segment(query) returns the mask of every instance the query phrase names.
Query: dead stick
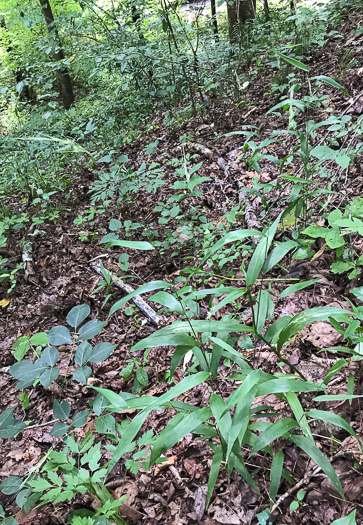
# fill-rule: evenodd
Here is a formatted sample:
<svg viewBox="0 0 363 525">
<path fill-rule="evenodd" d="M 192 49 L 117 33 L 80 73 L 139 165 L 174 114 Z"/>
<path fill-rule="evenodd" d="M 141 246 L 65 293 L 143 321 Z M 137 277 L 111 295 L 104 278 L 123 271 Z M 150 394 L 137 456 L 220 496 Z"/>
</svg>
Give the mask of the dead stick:
<svg viewBox="0 0 363 525">
<path fill-rule="evenodd" d="M 134 303 L 140 310 L 143 314 L 153 325 L 157 327 L 161 321 L 161 319 L 151 307 L 142 299 L 140 295 L 136 295 L 131 299 Z M 135 290 L 131 286 L 124 282 L 120 280 L 115 279 L 113 282 L 114 285 L 126 294 L 133 293 Z M 91 264 L 91 268 L 99 275 L 103 278 L 103 274 L 99 265 Z M 115 277 L 111 274 L 113 278 Z"/>
</svg>

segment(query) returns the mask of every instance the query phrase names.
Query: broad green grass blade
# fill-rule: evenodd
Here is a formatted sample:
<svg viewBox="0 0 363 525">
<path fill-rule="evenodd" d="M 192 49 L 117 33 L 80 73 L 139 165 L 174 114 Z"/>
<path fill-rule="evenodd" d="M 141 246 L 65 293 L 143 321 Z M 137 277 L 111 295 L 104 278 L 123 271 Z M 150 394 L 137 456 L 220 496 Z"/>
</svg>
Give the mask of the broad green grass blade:
<svg viewBox="0 0 363 525">
<path fill-rule="evenodd" d="M 176 312 L 180 315 L 184 315 L 184 311 L 182 306 L 180 302 L 177 300 L 170 294 L 166 292 L 162 291 L 160 291 L 149 298 L 149 301 L 158 303 L 172 311 Z"/>
<path fill-rule="evenodd" d="M 204 422 L 212 416 L 212 412 L 209 407 L 205 407 L 196 411 L 195 411 L 188 415 L 183 417 L 182 421 L 175 426 L 172 430 L 172 432 L 169 431 L 169 425 L 166 426 L 159 436 L 154 445 L 150 457 L 150 464 L 153 464 L 160 456 L 164 452 L 172 448 L 177 442 L 182 440 L 186 435 L 192 432 L 199 425 Z"/>
<path fill-rule="evenodd" d="M 270 494 L 271 506 L 277 495 L 278 490 L 280 485 L 282 474 L 284 459 L 284 455 L 283 451 L 279 451 L 273 455 L 272 464 L 270 474 L 270 478 L 271 482 L 270 487 Z"/>
<path fill-rule="evenodd" d="M 314 399 L 315 402 L 330 401 L 346 400 L 350 400 L 363 397 L 363 395 L 351 395 L 339 394 L 337 395 L 323 395 L 319 396 Z"/>
<path fill-rule="evenodd" d="M 276 232 L 281 218 L 282 213 L 281 212 L 274 222 L 267 230 L 257 246 L 253 254 L 250 262 L 248 268 L 246 276 L 246 284 L 249 288 L 255 283 L 258 277 L 268 255 L 268 251 L 270 247 Z"/>
<path fill-rule="evenodd" d="M 301 404 L 299 400 L 294 392 L 288 392 L 285 394 L 288 402 L 294 414 L 295 418 L 299 425 L 304 435 L 308 438 L 313 442 L 315 442 L 305 414 Z"/>
<path fill-rule="evenodd" d="M 275 393 L 298 392 L 308 392 L 321 391 L 326 389 L 325 385 L 317 385 L 310 381 L 304 381 L 297 379 L 280 377 L 282 378 L 274 379 L 267 381 L 261 382 L 258 387 L 258 392 L 257 390 L 256 396 L 261 396 L 270 394 Z"/>
<path fill-rule="evenodd" d="M 338 491 L 340 495 L 344 498 L 344 493 L 341 484 L 337 475 L 334 469 L 328 459 L 324 455 L 310 439 L 303 436 L 290 435 L 289 439 L 293 442 L 312 458 L 314 462 L 318 465 L 329 478 Z"/>
<path fill-rule="evenodd" d="M 232 421 L 229 411 L 226 410 L 226 406 L 224 401 L 222 397 L 216 394 L 212 394 L 210 398 L 210 407 L 218 427 L 220 433 L 222 438 L 227 445 L 229 432 L 231 427 Z"/>
<path fill-rule="evenodd" d="M 288 296 L 297 291 L 299 291 L 308 287 L 314 284 L 320 280 L 320 278 L 317 278 L 294 284 L 290 286 L 289 286 L 284 290 L 283 290 L 279 296 L 280 299 L 284 298 Z"/>
<path fill-rule="evenodd" d="M 233 361 L 233 357 L 237 357 L 239 360 L 243 360 L 244 362 L 244 357 L 230 345 L 218 337 L 211 337 L 210 340 L 220 347 L 226 351 L 223 355 L 224 355 L 228 357 Z M 251 369 L 250 365 L 246 362 L 243 363 L 245 369 L 246 368 Z M 214 346 L 213 348 L 213 354 L 214 352 Z M 213 361 L 213 356 L 212 359 Z"/>
<path fill-rule="evenodd" d="M 219 240 L 218 242 L 214 244 L 203 258 L 200 263 L 201 266 L 205 261 L 214 253 L 225 245 L 234 242 L 242 240 L 248 237 L 256 236 L 260 236 L 264 235 L 261 232 L 252 230 L 244 229 L 246 230 L 238 230 L 230 232 Z"/>
<path fill-rule="evenodd" d="M 238 459 L 236 458 L 234 463 L 234 467 L 237 471 L 249 485 L 257 494 L 260 494 L 260 492 L 252 477 L 246 468 L 242 458 Z"/>
<path fill-rule="evenodd" d="M 235 444 L 240 448 L 251 417 L 251 406 L 254 400 L 257 387 L 255 384 L 249 391 L 238 400 L 235 411 L 231 427 L 228 438 L 226 458 L 228 459 L 232 450 L 232 449 Z"/>
<path fill-rule="evenodd" d="M 213 458 L 208 480 L 207 494 L 206 503 L 206 508 L 208 507 L 210 502 L 220 469 L 223 456 L 222 446 L 220 444 L 216 449 Z"/>
<path fill-rule="evenodd" d="M 342 315 L 351 314 L 351 312 L 347 310 L 333 307 L 319 307 L 302 311 L 291 319 L 291 321 L 283 328 L 278 339 L 278 349 L 280 350 L 285 342 L 287 342 L 290 338 L 294 336 L 306 326 L 317 321 L 327 320 L 331 317 L 336 317 Z"/>
<path fill-rule="evenodd" d="M 226 297 L 210 310 L 209 317 L 211 317 L 215 315 L 215 313 L 223 307 L 235 301 L 246 293 L 246 289 L 244 288 L 237 288 L 226 296 Z"/>
<path fill-rule="evenodd" d="M 272 425 L 258 436 L 254 445 L 252 449 L 251 455 L 252 455 L 261 450 L 277 439 L 287 434 L 291 430 L 297 426 L 297 422 L 292 418 L 286 418 L 280 420 Z"/>
<path fill-rule="evenodd" d="M 251 332 L 252 328 L 251 327 L 230 319 L 225 319 L 220 321 L 206 321 L 202 320 L 180 321 L 175 321 L 170 325 L 161 329 L 154 333 L 155 336 L 193 332 L 243 332 Z"/>
<path fill-rule="evenodd" d="M 261 379 L 262 373 L 260 370 L 254 370 L 247 375 L 243 383 L 231 394 L 227 400 L 226 405 L 226 409 L 229 410 L 249 392 Z"/>
<path fill-rule="evenodd" d="M 333 79 L 327 76 L 321 75 L 316 76 L 309 79 L 311 80 L 318 80 L 326 83 L 344 92 L 348 97 L 350 96 L 349 93 L 346 88 L 343 87 L 343 86 Z"/>
<path fill-rule="evenodd" d="M 286 254 L 298 245 L 295 241 L 290 240 L 288 241 L 282 242 L 275 247 L 268 256 L 263 266 L 263 274 L 268 272 L 285 257 Z"/>
<path fill-rule="evenodd" d="M 337 426 L 343 429 L 347 432 L 352 436 L 356 438 L 360 446 L 362 452 L 363 454 L 363 445 L 361 441 L 358 436 L 349 424 L 340 416 L 336 414 L 325 411 L 317 410 L 312 410 L 308 412 L 307 411 L 307 415 L 315 419 L 318 419 Z"/>
<path fill-rule="evenodd" d="M 143 349 L 148 348 L 160 347 L 169 346 L 196 346 L 196 341 L 191 337 L 182 333 L 178 334 L 172 334 L 160 336 L 157 332 L 150 336 L 138 342 L 131 350 L 132 352 Z"/>
<path fill-rule="evenodd" d="M 324 384 L 328 384 L 329 382 L 341 369 L 347 365 L 347 360 L 345 359 L 341 359 L 335 363 L 334 364 L 328 371 L 324 380 Z"/>
<path fill-rule="evenodd" d="M 108 389 L 90 386 L 87 388 L 91 388 L 95 390 L 101 394 L 109 401 L 111 405 L 111 409 L 113 408 L 123 410 L 127 410 L 129 407 L 127 403 L 122 396 Z"/>
<path fill-rule="evenodd" d="M 141 294 L 153 291 L 157 289 L 165 289 L 170 288 L 170 284 L 166 282 L 162 281 L 154 281 L 141 286 L 131 293 L 127 295 L 113 305 L 109 313 L 109 317 L 127 303 L 131 299 L 136 295 L 141 295 Z"/>
<path fill-rule="evenodd" d="M 285 55 L 278 52 L 276 52 L 277 55 L 284 60 L 294 66 L 304 71 L 309 71 L 309 67 L 300 61 L 296 59 L 291 58 Z"/>
<path fill-rule="evenodd" d="M 143 251 L 154 250 L 154 248 L 149 242 L 143 241 L 136 241 L 116 240 L 112 240 L 106 244 L 106 248 L 117 246 L 133 249 L 139 250 Z"/>
<path fill-rule="evenodd" d="M 124 454 L 133 450 L 133 445 L 132 443 L 149 414 L 151 410 L 146 410 L 141 412 L 134 417 L 131 422 L 127 427 L 118 444 L 115 451 L 112 456 L 107 468 L 107 476 Z"/>
</svg>

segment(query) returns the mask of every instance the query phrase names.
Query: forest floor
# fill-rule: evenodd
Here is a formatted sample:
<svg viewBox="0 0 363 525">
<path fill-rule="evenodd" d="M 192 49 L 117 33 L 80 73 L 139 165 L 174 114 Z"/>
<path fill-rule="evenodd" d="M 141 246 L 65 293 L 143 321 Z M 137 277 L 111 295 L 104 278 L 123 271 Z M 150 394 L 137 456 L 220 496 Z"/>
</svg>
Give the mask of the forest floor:
<svg viewBox="0 0 363 525">
<path fill-rule="evenodd" d="M 175 131 L 163 125 L 163 115 L 156 116 L 157 127 L 119 152 L 130 157 L 129 165 L 137 168 L 143 162 L 157 161 L 164 168 L 164 180 L 170 183 L 158 189 L 155 195 L 140 191 L 131 204 L 110 205 L 103 214 L 96 215 L 93 226 L 78 226 L 72 221 L 90 207 L 89 189 L 96 177 L 89 169 L 81 170 L 69 188 L 74 203 L 71 210 L 62 216 L 58 223 L 42 225 L 45 236 L 34 236 L 31 241 L 34 272 L 27 281 L 20 277 L 11 295 L 6 296 L 6 286 L 2 285 L 0 299 L 10 299 L 10 303 L 0 309 L 0 412 L 17 404 L 19 393 L 15 388 L 16 381 L 5 371 L 14 361 L 12 346 L 19 336 L 48 330 L 57 325 L 64 325 L 67 313 L 75 305 L 86 303 L 90 305 L 92 318 L 106 320 L 111 304 L 121 296 L 117 293 L 102 310 L 105 291 L 91 295 L 101 278 L 90 268 L 90 262 L 102 261 L 106 268 L 120 275 L 117 262 L 122 249 L 105 250 L 99 241 L 107 232 L 110 219 L 149 224 L 153 219 L 162 239 L 164 227 L 157 224 L 157 214 L 152 210 L 161 199 L 175 193 L 170 187 L 175 180 L 175 171 L 167 162 L 174 158 L 183 158 L 180 135 L 193 136 L 191 142 L 204 144 L 213 154 L 209 157 L 198 155 L 193 162 L 204 161 L 199 174 L 212 179 L 202 185 L 203 195 L 194 202 L 201 206 L 208 221 L 218 222 L 240 202 L 238 182 L 250 188 L 255 172 L 246 171 L 235 157 L 244 140 L 240 135 L 224 136 L 229 132 L 262 121 L 263 137 L 268 138 L 273 131 L 286 128 L 286 120 L 273 114 L 263 119 L 264 114 L 278 101 L 271 95 L 265 95 L 273 73 L 267 68 L 249 86 L 248 103 L 237 109 L 232 101 L 213 99 L 209 115 L 205 119 L 195 116 Z M 233 474 L 229 482 L 226 471 L 222 469 L 210 507 L 202 514 L 199 509 L 205 495 L 212 455 L 208 446 L 189 435 L 168 452 L 168 462 L 147 472 L 142 470 L 135 476 L 124 468 L 125 457 L 112 471 L 108 481 L 115 497 L 129 496 L 122 512 L 129 523 L 162 524 L 257 524 L 256 514 L 268 506 L 269 465 L 262 455 L 246 461 L 262 494 L 256 494 L 240 476 Z M 363 471 L 359 464 L 359 450 L 353 439 L 344 433 L 334 435 L 339 442 L 338 454 L 324 434 L 315 438 L 321 449 L 332 461 L 346 494 L 345 502 L 338 496 L 328 478 L 320 472 L 314 474 L 315 465 L 292 444 L 285 447 L 286 469 L 305 491 L 305 498 L 297 511 L 290 511 L 289 506 L 296 494 L 286 494 L 275 514 L 275 524 L 327 524 L 357 508 L 357 523 L 363 523 Z M 97 340 L 118 344 L 117 348 L 107 361 L 93 365 L 91 384 L 118 391 L 131 391 L 132 381 L 124 382 L 120 375 L 128 357 L 142 357 L 142 352 L 130 355 L 129 347 L 156 329 L 140 315 L 135 318 L 119 310 L 110 320 Z M 279 303 L 278 314 L 295 314 L 305 309 L 323 305 L 348 307 L 349 289 L 363 284 L 360 276 L 353 280 L 326 272 L 332 261 L 329 253 L 325 253 L 312 264 L 304 263 L 290 268 L 288 274 L 306 279 L 320 277 L 319 287 L 296 292 Z M 322 381 L 334 358 L 333 353 L 316 351 L 338 344 L 342 337 L 328 323 L 318 322 L 304 329 L 285 357 L 310 379 Z M 50 425 L 26 430 L 15 440 L 0 440 L 0 480 L 12 475 L 25 476 L 39 461 L 50 447 L 59 447 L 64 439 L 50 436 Z M 354 33 L 359 18 L 352 15 L 339 29 L 342 39 L 330 37 L 323 48 L 316 49 L 310 64 L 310 75 L 337 76 L 342 47 L 347 46 L 359 65 L 363 64 L 363 36 Z M 29 391 L 30 404 L 26 411 L 17 410 L 17 416 L 33 422 L 51 420 L 53 401 L 61 396 L 79 410 L 87 408 L 94 393 L 69 379 L 62 391 L 57 386 Z M 128 251 L 131 263 L 127 273 L 136 276 L 126 281 L 134 287 L 153 280 L 167 280 L 188 264 L 188 238 L 185 251 L 173 258 L 171 249 L 160 258 L 155 252 Z M 363 68 L 359 66 L 346 72 L 340 80 L 350 93 L 350 100 L 340 91 L 328 85 L 324 90 L 334 114 L 360 115 L 363 109 L 363 95 L 359 98 L 363 83 Z M 9 513 L 13 508 L 19 525 L 65 523 L 71 509 L 69 503 L 33 510 L 27 515 L 19 511 L 10 497 L 1 495 L 0 502 Z M 150 351 L 146 368 L 150 381 L 143 393 L 162 394 L 168 387 L 164 378 L 170 364 L 171 349 Z M 352 167 L 347 181 L 341 172 L 335 184 L 339 194 L 332 200 L 332 206 L 338 206 L 344 194 L 352 198 L 363 194 L 362 160 L 358 159 Z M 351 404 L 346 401 L 330 403 L 329 409 L 343 416 L 363 439 L 363 413 L 357 400 Z M 278 359 L 262 348 L 260 352 L 244 352 L 252 365 L 270 373 L 276 370 Z M 271 152 L 281 159 L 293 149 L 293 139 L 289 136 L 272 145 Z M 170 414 L 157 412 L 148 419 L 145 427 L 160 431 L 170 418 Z M 189 393 L 188 402 L 201 407 L 208 402 L 209 393 L 200 386 Z M 333 387 L 336 393 L 345 393 L 349 371 L 358 374 L 358 363 L 339 375 Z M 259 176 L 262 183 L 276 178 L 276 168 L 266 161 Z M 9 246 L 15 258 L 20 259 L 19 234 L 14 233 Z M 91 416 L 85 426 L 74 431 L 78 440 L 95 427 Z M 92 508 L 93 500 L 78 496 L 72 508 L 84 506 Z M 66 351 L 62 355 L 61 375 L 72 374 L 73 370 L 67 367 L 68 357 Z M 79 234 L 96 232 L 103 231 L 96 240 L 80 241 Z M 272 198 L 267 218 L 275 218 L 280 210 Z M 262 200 L 253 195 L 251 199 L 259 217 L 263 210 Z M 203 284 L 212 287 L 221 280 L 207 273 Z M 146 156 L 144 147 L 157 140 L 158 144 L 152 155 Z M 220 169 L 217 163 L 222 156 L 229 165 L 229 173 Z M 317 121 L 325 118 L 320 107 L 310 116 Z M 274 270 L 273 278 L 287 277 L 282 268 Z M 275 397 L 267 397 L 264 402 L 278 408 Z M 280 292 L 282 284 L 277 281 L 272 284 L 273 291 Z M 280 488 L 279 496 L 290 489 L 285 481 Z M 217 320 L 229 312 L 227 307 L 218 311 Z M 176 370 L 175 381 L 182 379 L 183 370 Z M 131 240 L 144 240 L 136 231 Z M 120 421 L 131 414 L 119 414 L 115 416 Z M 229 384 L 225 382 L 223 394 L 228 395 Z M 175 319 L 172 315 L 163 321 L 168 324 Z M 252 322 L 246 310 L 245 323 Z M 363 254 L 363 246 L 357 247 L 358 253 Z M 236 224 L 235 230 L 246 225 Z"/>
</svg>

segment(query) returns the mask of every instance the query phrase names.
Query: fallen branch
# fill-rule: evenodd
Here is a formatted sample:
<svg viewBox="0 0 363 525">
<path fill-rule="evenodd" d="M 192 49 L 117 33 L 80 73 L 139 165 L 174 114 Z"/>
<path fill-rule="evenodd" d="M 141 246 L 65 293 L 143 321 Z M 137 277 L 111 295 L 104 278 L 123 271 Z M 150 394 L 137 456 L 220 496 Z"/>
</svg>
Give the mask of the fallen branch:
<svg viewBox="0 0 363 525">
<path fill-rule="evenodd" d="M 242 191 L 243 185 L 241 182 L 238 182 L 239 194 L 239 199 L 240 203 L 242 202 L 246 205 L 245 212 L 245 217 L 248 229 L 261 231 L 262 228 L 260 223 L 257 219 L 257 215 L 253 206 L 250 202 L 246 194 L 246 192 Z M 252 237 L 252 243 L 256 246 L 259 241 L 259 237 Z"/>
<path fill-rule="evenodd" d="M 186 145 L 192 150 L 205 156 L 210 160 L 213 161 L 214 159 L 214 155 L 212 151 L 203 145 L 199 143 L 197 143 L 187 142 Z"/>
<path fill-rule="evenodd" d="M 143 314 L 154 326 L 158 327 L 158 326 L 162 319 L 156 313 L 141 297 L 140 295 L 135 295 L 132 299 L 133 303 L 138 307 Z M 125 294 L 134 293 L 135 289 L 123 281 L 114 279 L 113 284 Z M 103 278 L 103 274 L 99 265 L 91 264 L 91 268 L 99 275 Z M 115 277 L 111 274 L 113 278 Z"/>
</svg>

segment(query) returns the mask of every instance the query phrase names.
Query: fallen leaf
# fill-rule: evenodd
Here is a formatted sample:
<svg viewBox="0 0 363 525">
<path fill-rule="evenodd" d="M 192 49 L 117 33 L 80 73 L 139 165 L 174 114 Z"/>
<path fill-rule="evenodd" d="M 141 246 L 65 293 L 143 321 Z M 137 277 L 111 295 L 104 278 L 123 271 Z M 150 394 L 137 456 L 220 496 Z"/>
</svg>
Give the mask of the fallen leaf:
<svg viewBox="0 0 363 525">
<path fill-rule="evenodd" d="M 4 299 L 0 301 L 0 306 L 3 308 L 7 307 L 9 305 L 10 301 L 11 300 L 5 299 Z"/>
</svg>

